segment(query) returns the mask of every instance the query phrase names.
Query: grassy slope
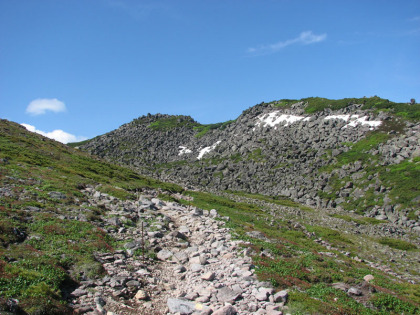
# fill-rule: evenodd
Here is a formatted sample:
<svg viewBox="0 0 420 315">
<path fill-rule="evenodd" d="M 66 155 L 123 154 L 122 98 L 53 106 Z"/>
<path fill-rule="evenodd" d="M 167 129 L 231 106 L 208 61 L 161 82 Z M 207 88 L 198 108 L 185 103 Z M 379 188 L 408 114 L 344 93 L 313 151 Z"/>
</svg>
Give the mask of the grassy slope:
<svg viewBox="0 0 420 315">
<path fill-rule="evenodd" d="M 290 300 L 288 305 L 293 314 L 312 314 L 316 313 L 329 314 L 413 314 L 419 312 L 420 294 L 420 287 L 397 279 L 376 269 L 371 268 L 366 264 L 351 258 L 358 254 L 357 239 L 353 236 L 322 226 L 312 226 L 307 224 L 305 229 L 295 227 L 289 221 L 281 219 L 272 215 L 257 203 L 238 203 L 228 198 L 200 192 L 187 192 L 189 196 L 195 197 L 193 201 L 180 200 L 186 204 L 191 204 L 204 209 L 218 209 L 219 214 L 230 217 L 227 226 L 233 229 L 234 235 L 239 239 L 249 242 L 249 246 L 257 253 L 254 259 L 260 279 L 269 281 L 279 289 L 290 289 Z M 334 282 L 344 282 L 350 285 L 356 286 L 363 283 L 363 277 L 368 274 L 372 274 L 375 278 L 369 286 L 375 293 L 371 294 L 366 304 L 371 306 L 366 307 L 341 291 L 330 286 Z M 313 241 L 317 238 L 321 238 L 327 241 L 336 248 L 353 253 L 349 257 L 336 250 L 329 250 L 337 257 L 330 257 L 319 254 L 327 249 Z M 251 237 L 245 233 L 252 231 L 260 231 L 270 240 L 263 240 Z M 272 201 L 277 204 L 284 205 L 285 200 L 276 200 L 267 196 L 255 195 L 256 200 Z M 410 244 L 397 241 L 398 246 L 408 246 L 407 250 L 419 250 Z M 288 205 L 304 211 L 309 210 L 288 202 Z M 382 244 L 395 245 L 389 240 L 379 240 Z M 382 222 L 374 222 L 364 221 L 363 224 L 378 224 Z M 263 251 L 268 251 L 272 257 L 263 255 Z M 310 236 L 306 235 L 305 231 L 315 233 Z M 301 225 L 305 225 L 304 218 Z M 247 193 L 247 197 L 253 196 Z"/>
<path fill-rule="evenodd" d="M 18 298 L 26 309 L 33 311 L 44 309 L 48 313 L 63 313 L 67 308 L 61 301 L 61 290 L 78 278 L 71 278 L 65 270 L 83 271 L 93 277 L 102 271 L 96 266 L 92 256 L 94 250 L 109 250 L 117 244 L 91 223 L 57 219 L 57 214 L 66 213 L 75 199 L 84 200 L 78 189 L 87 184 L 102 183 L 102 190 L 121 198 L 134 198 L 134 191 L 143 187 L 161 187 L 175 191 L 181 191 L 181 187 L 161 183 L 141 176 L 127 169 L 95 160 L 84 154 L 38 135 L 27 132 L 16 124 L 0 121 L 0 179 L 3 187 L 9 187 L 27 197 L 18 200 L 12 197 L 2 197 L 0 205 L 0 291 L 0 305 L 9 297 Z M 273 217 L 257 205 L 237 202 L 213 195 L 196 192 L 187 192 L 194 197 L 194 204 L 205 209 L 217 208 L 221 214 L 230 216 L 229 226 L 233 228 L 237 237 L 249 241 L 252 248 L 259 254 L 264 248 L 272 252 L 273 258 L 255 256 L 255 262 L 259 267 L 259 277 L 270 281 L 278 287 L 291 289 L 289 305 L 294 313 L 365 314 L 411 313 L 418 312 L 420 293 L 419 287 L 395 279 L 337 252 L 338 258 L 329 258 L 318 254 L 325 249 L 287 222 Z M 376 276 L 373 284 L 378 292 L 370 296 L 370 304 L 376 310 L 371 310 L 356 302 L 341 292 L 330 287 L 331 282 L 341 281 L 354 285 L 362 282 L 363 276 L 370 273 Z M 357 253 L 352 237 L 330 229 L 307 225 L 306 230 L 336 246 Z M 339 164 L 360 156 L 365 148 L 363 144 L 353 147 L 354 151 L 338 157 Z M 40 240 L 35 239 L 21 243 L 13 228 L 39 236 Z M 253 230 L 261 231 L 274 241 L 268 242 L 249 237 L 244 232 Z M 299 206 L 284 200 L 276 200 L 269 197 L 246 195 L 247 197 L 289 206 Z M 381 244 L 414 250 L 408 245 L 382 239 Z M 53 199 L 47 194 L 52 191 L 59 191 L 66 195 L 66 199 L 60 200 Z M 93 220 L 103 209 L 87 209 L 86 215 Z M 23 211 L 30 205 L 43 209 L 40 213 Z M 211 128 L 197 128 L 197 132 L 211 130 Z M 166 129 L 169 125 L 163 124 L 155 127 Z M 69 239 L 73 240 L 79 247 L 65 241 Z M 314 111 L 322 109 L 322 105 L 317 105 Z M 371 225 L 380 222 L 364 222 Z"/>
<path fill-rule="evenodd" d="M 83 186 L 101 184 L 101 190 L 122 199 L 135 198 L 135 191 L 144 187 L 168 189 L 181 192 L 182 188 L 175 185 L 162 183 L 139 175 L 125 168 L 95 160 L 85 154 L 26 130 L 17 124 L 0 120 L 0 187 L 9 191 L 13 195 L 0 197 L 0 310 L 5 307 L 8 298 L 17 298 L 21 307 L 28 313 L 63 314 L 69 311 L 62 299 L 62 292 L 82 275 L 93 278 L 101 273 L 101 266 L 93 259 L 94 251 L 110 250 L 117 245 L 106 233 L 92 224 L 104 210 L 100 208 L 80 207 L 86 197 L 78 191 Z M 88 222 L 75 221 L 67 218 L 76 213 L 88 217 Z M 64 198 L 56 199 L 50 192 L 60 192 Z M 23 242 L 22 233 L 32 236 Z M 66 216 L 66 219 L 59 219 L 60 215 Z M 71 278 L 67 270 L 72 272 Z"/>
</svg>

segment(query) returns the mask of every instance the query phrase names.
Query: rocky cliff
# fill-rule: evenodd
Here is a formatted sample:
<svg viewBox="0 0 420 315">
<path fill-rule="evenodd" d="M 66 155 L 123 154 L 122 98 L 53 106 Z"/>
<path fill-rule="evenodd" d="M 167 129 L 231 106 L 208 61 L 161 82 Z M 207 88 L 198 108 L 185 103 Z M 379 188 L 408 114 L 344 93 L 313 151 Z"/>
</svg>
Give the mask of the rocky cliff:
<svg viewBox="0 0 420 315">
<path fill-rule="evenodd" d="M 412 105 L 395 104 L 379 98 L 334 101 L 312 98 L 299 101 L 285 100 L 259 104 L 245 111 L 234 121 L 213 125 L 201 125 L 188 116 L 150 115 L 141 117 L 107 134 L 95 138 L 82 145 L 82 149 L 101 157 L 132 167 L 144 174 L 194 187 L 216 190 L 244 191 L 274 196 L 285 196 L 304 204 L 317 207 L 338 207 L 370 216 L 385 219 L 420 230 L 418 220 L 420 195 L 415 178 L 419 178 L 420 126 L 418 119 L 418 104 Z M 324 106 L 319 106 L 319 100 L 324 101 Z"/>
</svg>

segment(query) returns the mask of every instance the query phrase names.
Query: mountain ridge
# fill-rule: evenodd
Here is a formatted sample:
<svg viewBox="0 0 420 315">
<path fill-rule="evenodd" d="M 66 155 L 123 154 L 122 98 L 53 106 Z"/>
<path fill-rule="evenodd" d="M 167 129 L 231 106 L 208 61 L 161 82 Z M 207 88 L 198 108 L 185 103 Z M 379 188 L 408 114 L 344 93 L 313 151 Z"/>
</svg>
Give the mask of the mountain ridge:
<svg viewBox="0 0 420 315">
<path fill-rule="evenodd" d="M 374 97 L 359 99 L 330 100 L 319 98 L 309 98 L 298 101 L 284 100 L 258 104 L 244 111 L 236 120 L 214 125 L 201 125 L 188 116 L 152 115 L 143 116 L 115 130 L 84 143 L 80 148 L 98 156 L 123 165 L 127 165 L 143 174 L 167 181 L 182 183 L 186 186 L 214 191 L 223 190 L 236 190 L 275 196 L 281 195 L 310 206 L 321 207 L 338 207 L 370 216 L 389 219 L 419 230 L 418 214 L 420 192 L 413 179 L 419 175 L 418 166 L 420 153 L 418 149 L 419 141 L 418 104 L 399 104 Z M 408 175 L 408 187 L 397 174 L 397 165 L 402 166 Z M 405 193 L 397 196 L 404 185 Z"/>
</svg>

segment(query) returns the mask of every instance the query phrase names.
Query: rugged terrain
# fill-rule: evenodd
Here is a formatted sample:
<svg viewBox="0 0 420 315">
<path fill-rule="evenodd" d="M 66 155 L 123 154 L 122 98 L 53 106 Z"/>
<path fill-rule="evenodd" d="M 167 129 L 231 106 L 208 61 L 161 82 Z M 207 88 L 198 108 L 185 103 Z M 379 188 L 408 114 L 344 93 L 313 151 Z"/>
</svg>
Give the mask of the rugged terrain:
<svg viewBox="0 0 420 315">
<path fill-rule="evenodd" d="M 295 101 L 259 105 L 248 110 L 234 122 L 203 126 L 184 116 L 149 115 L 138 119 L 109 134 L 78 145 L 88 148 L 99 142 L 96 153 L 120 164 L 132 160 L 131 169 L 116 165 L 30 132 L 16 123 L 0 119 L 0 314 L 172 314 L 179 313 L 216 314 L 414 314 L 420 311 L 418 211 L 418 159 L 414 142 L 418 137 L 415 107 L 395 106 L 395 110 L 361 109 L 369 105 L 368 99 L 365 105 L 353 105 L 330 109 Z M 242 174 L 253 165 L 265 176 L 265 168 L 277 159 L 263 150 L 268 140 L 279 150 L 290 143 L 277 132 L 306 130 L 305 123 L 328 125 L 332 134 L 340 137 L 337 125 L 345 126 L 343 135 L 335 147 L 320 139 L 314 146 L 327 155 L 309 157 L 315 162 L 313 171 L 323 175 L 325 186 L 311 198 L 312 187 L 305 188 L 309 196 L 301 204 L 299 195 L 270 193 L 261 194 L 251 188 L 245 189 L 240 176 L 227 187 L 218 186 L 237 171 Z M 319 179 L 299 173 L 304 165 L 310 168 L 310 159 L 296 153 L 296 179 L 317 185 Z M 180 179 L 181 184 L 207 188 L 205 192 L 139 175 L 135 170 L 175 181 L 193 172 L 198 176 Z M 210 147 L 237 129 L 236 148 Z M 286 182 L 295 183 L 286 166 L 281 165 Z M 217 166 L 226 164 L 224 177 L 215 175 Z M 328 135 L 327 128 L 319 128 L 311 136 Z M 138 157 L 130 159 L 119 150 L 131 150 Z M 365 197 L 348 198 L 360 189 Z M 267 140 L 253 143 L 254 134 Z M 263 123 L 276 123 L 277 127 L 263 127 Z M 334 115 L 351 115 L 347 117 L 324 119 Z M 304 188 L 295 186 L 287 188 L 291 192 Z M 274 109 L 282 111 L 267 118 Z M 296 140 L 299 150 L 304 140 Z M 293 157 L 295 150 L 286 150 Z"/>
<path fill-rule="evenodd" d="M 416 180 L 419 176 L 420 142 L 419 105 L 398 104 L 376 97 L 357 99 L 332 100 L 313 98 L 298 101 L 284 100 L 259 104 L 245 111 L 234 121 L 212 125 L 200 125 L 188 116 L 151 115 L 143 116 L 113 131 L 81 144 L 80 148 L 110 161 L 129 166 L 143 174 L 210 191 L 242 191 L 273 196 L 284 196 L 306 205 L 321 208 L 341 208 L 407 226 L 419 231 L 418 213 L 420 196 Z"/>
</svg>

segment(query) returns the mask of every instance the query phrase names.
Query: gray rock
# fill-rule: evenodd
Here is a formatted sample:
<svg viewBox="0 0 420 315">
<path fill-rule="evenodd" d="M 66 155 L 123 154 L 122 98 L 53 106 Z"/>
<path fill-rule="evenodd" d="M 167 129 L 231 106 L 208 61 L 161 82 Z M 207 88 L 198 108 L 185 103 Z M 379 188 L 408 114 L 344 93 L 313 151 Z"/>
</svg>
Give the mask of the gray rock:
<svg viewBox="0 0 420 315">
<path fill-rule="evenodd" d="M 60 192 L 54 191 L 48 193 L 49 197 L 53 199 L 66 199 L 67 197 L 66 195 Z"/>
<path fill-rule="evenodd" d="M 362 291 L 360 289 L 353 287 L 352 287 L 348 289 L 347 293 L 351 295 L 359 296 L 363 295 Z"/>
<path fill-rule="evenodd" d="M 412 229 L 413 231 L 420 232 L 420 226 L 414 226 Z"/>
<path fill-rule="evenodd" d="M 199 216 L 203 215 L 203 210 L 198 208 L 194 208 L 191 212 L 192 215 L 195 216 Z"/>
<path fill-rule="evenodd" d="M 192 272 L 200 272 L 203 268 L 201 264 L 192 264 L 190 268 Z"/>
<path fill-rule="evenodd" d="M 112 217 L 107 220 L 110 225 L 116 226 L 118 227 L 122 225 L 122 224 L 119 218 L 117 217 Z"/>
<path fill-rule="evenodd" d="M 258 231 L 249 231 L 251 232 L 246 232 L 246 236 L 247 235 L 254 238 L 261 239 L 266 239 L 265 235 L 262 232 Z"/>
<path fill-rule="evenodd" d="M 282 303 L 286 303 L 288 298 L 288 292 L 285 290 L 283 290 L 276 293 L 275 292 L 274 298 L 274 302 L 279 303 L 284 302 Z"/>
<path fill-rule="evenodd" d="M 210 272 L 203 274 L 201 277 L 202 280 L 211 281 L 213 281 L 215 278 L 215 273 L 213 272 Z"/>
<path fill-rule="evenodd" d="M 105 301 L 102 297 L 98 296 L 100 297 L 95 297 L 94 301 L 95 303 L 96 304 L 102 306 L 106 305 L 106 302 Z"/>
<path fill-rule="evenodd" d="M 157 253 L 157 258 L 163 261 L 167 260 L 173 256 L 173 253 L 170 251 L 166 249 L 163 249 Z"/>
<path fill-rule="evenodd" d="M 380 220 L 387 220 L 388 217 L 386 215 L 382 214 L 380 215 L 375 216 L 375 219 Z"/>
<path fill-rule="evenodd" d="M 141 283 L 139 281 L 135 280 L 131 280 L 127 282 L 126 285 L 128 287 L 140 287 L 141 285 Z"/>
<path fill-rule="evenodd" d="M 179 261 L 181 263 L 186 263 L 188 260 L 188 255 L 185 251 L 182 251 L 174 253 L 174 256 L 175 260 Z"/>
<path fill-rule="evenodd" d="M 190 233 L 190 230 L 187 226 L 183 225 L 185 226 L 180 226 L 178 230 L 179 230 L 180 233 L 187 234 L 185 233 Z"/>
<path fill-rule="evenodd" d="M 207 259 L 205 255 L 201 254 L 202 255 L 196 256 L 191 258 L 190 261 L 193 264 L 198 264 L 203 265 L 207 264 Z"/>
<path fill-rule="evenodd" d="M 169 234 L 174 238 L 182 239 L 183 240 L 187 240 L 187 236 L 185 234 L 178 231 L 174 231 Z"/>
<path fill-rule="evenodd" d="M 72 292 L 71 293 L 72 296 L 76 297 L 80 297 L 86 295 L 88 292 L 86 290 L 78 288 L 79 289 L 77 289 Z"/>
<path fill-rule="evenodd" d="M 228 302 L 230 303 L 237 300 L 241 298 L 241 292 L 238 292 L 231 289 L 227 287 L 223 287 L 217 290 L 217 297 L 218 301 L 223 303 Z"/>
<path fill-rule="evenodd" d="M 348 285 L 344 283 L 338 282 L 340 283 L 334 283 L 333 282 L 332 287 L 343 291 L 347 291 L 348 287 Z"/>
<path fill-rule="evenodd" d="M 131 241 L 133 242 L 129 242 L 124 244 L 124 248 L 129 249 L 135 250 L 136 249 L 140 248 L 142 246 L 142 242 L 140 241 Z"/>
<path fill-rule="evenodd" d="M 170 312 L 175 313 L 187 314 L 191 314 L 197 310 L 196 307 L 196 303 L 191 302 L 186 300 L 173 298 L 168 298 L 167 303 Z"/>
<path fill-rule="evenodd" d="M 263 291 L 260 291 L 255 294 L 255 298 L 259 301 L 266 301 L 268 299 L 268 295 L 267 292 Z"/>
<path fill-rule="evenodd" d="M 186 268 L 182 265 L 177 265 L 174 269 L 173 268 L 174 272 L 179 273 L 185 272 L 186 270 Z"/>
<path fill-rule="evenodd" d="M 231 305 L 228 305 L 224 307 L 215 311 L 213 314 L 214 315 L 233 315 L 237 314 L 237 312 L 235 308 Z"/>
</svg>

